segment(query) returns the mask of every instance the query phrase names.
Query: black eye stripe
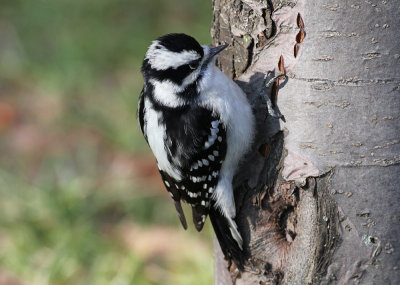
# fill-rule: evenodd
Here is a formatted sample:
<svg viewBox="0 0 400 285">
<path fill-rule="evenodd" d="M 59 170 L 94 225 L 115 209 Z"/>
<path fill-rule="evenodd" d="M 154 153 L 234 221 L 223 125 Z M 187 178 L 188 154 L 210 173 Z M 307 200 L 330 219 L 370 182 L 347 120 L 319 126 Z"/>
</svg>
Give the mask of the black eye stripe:
<svg viewBox="0 0 400 285">
<path fill-rule="evenodd" d="M 159 70 L 152 68 L 150 64 L 148 62 L 144 62 L 142 69 L 144 74 L 147 79 L 155 79 L 159 81 L 169 80 L 176 84 L 180 85 L 183 81 L 192 71 L 189 66 L 188 64 L 183 65 L 178 67 L 179 68 L 171 68 L 164 70 Z"/>
<path fill-rule="evenodd" d="M 159 70 L 152 68 L 150 64 L 147 59 L 145 59 L 142 67 L 142 71 L 147 79 L 155 79 L 159 81 L 169 80 L 178 85 L 182 84 L 183 80 L 199 66 L 201 59 L 194 60 L 191 63 L 182 65 L 176 68 L 169 68 L 165 70 Z M 195 66 L 190 67 L 193 63 Z"/>
<path fill-rule="evenodd" d="M 189 63 L 197 66 L 198 66 L 200 62 L 201 58 L 199 59 L 193 60 L 193 61 Z"/>
</svg>

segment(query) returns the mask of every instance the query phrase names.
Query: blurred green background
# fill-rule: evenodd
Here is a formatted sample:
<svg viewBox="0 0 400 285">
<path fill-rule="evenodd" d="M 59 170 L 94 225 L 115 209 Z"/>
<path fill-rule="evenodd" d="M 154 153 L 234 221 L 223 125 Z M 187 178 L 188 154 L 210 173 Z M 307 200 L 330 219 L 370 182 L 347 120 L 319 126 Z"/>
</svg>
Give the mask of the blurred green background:
<svg viewBox="0 0 400 285">
<path fill-rule="evenodd" d="M 157 37 L 168 32 L 184 32 L 196 37 L 203 45 L 211 42 L 209 31 L 212 14 L 210 0 L 1 0 L 0 5 L 0 284 L 139 284 L 211 284 L 213 273 L 212 234 L 209 223 L 200 235 L 192 229 L 185 231 L 181 228 L 172 203 L 162 185 L 152 156 L 140 133 L 136 119 L 137 99 L 142 86 L 140 67 L 147 46 Z"/>
</svg>

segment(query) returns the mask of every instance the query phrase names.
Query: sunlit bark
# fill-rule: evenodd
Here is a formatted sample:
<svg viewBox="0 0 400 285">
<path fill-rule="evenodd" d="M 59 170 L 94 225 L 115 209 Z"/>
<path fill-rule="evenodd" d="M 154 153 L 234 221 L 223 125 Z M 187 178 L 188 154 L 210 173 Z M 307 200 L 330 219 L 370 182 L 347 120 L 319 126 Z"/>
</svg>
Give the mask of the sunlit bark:
<svg viewBox="0 0 400 285">
<path fill-rule="evenodd" d="M 253 152 L 246 158 L 236 178 L 237 221 L 245 242 L 245 253 L 249 259 L 246 269 L 241 275 L 225 262 L 216 244 L 215 284 L 232 284 L 232 276 L 238 284 L 400 284 L 400 191 L 398 185 L 400 181 L 400 38 L 398 34 L 400 23 L 400 9 L 397 1 L 295 1 L 213 0 L 214 16 L 212 31 L 214 43 L 231 43 L 230 49 L 221 56 L 218 64 L 225 73 L 236 79 L 252 101 L 258 118 L 258 133 Z M 262 86 L 265 73 L 278 74 L 278 62 L 281 54 L 288 79 L 280 83 L 277 104 L 286 121 L 266 117 L 266 108 L 259 96 L 262 92 L 271 93 Z M 300 32 L 299 13 L 304 22 L 304 34 Z M 228 266 L 232 272 L 227 274 Z"/>
</svg>

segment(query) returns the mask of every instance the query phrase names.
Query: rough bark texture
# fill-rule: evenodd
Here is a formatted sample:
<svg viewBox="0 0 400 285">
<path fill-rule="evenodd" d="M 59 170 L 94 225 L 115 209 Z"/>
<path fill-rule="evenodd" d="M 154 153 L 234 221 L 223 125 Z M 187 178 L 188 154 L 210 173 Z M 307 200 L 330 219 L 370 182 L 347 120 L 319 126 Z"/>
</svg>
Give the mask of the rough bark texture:
<svg viewBox="0 0 400 285">
<path fill-rule="evenodd" d="M 252 100 L 258 121 L 258 134 L 255 140 L 254 151 L 247 156 L 235 180 L 235 194 L 237 206 L 237 222 L 244 239 L 245 251 L 248 261 L 244 272 L 240 274 L 224 260 L 216 243 L 215 284 L 338 284 L 400 284 L 400 213 L 399 209 L 400 195 L 399 187 L 400 177 L 400 39 L 398 32 L 400 13 L 398 1 L 347 1 L 329 2 L 325 1 L 213 0 L 214 14 L 212 33 L 215 44 L 231 43 L 229 50 L 220 56 L 218 64 L 225 73 L 235 79 Z M 284 122 L 266 116 L 266 108 L 259 94 L 272 92 L 263 87 L 263 75 L 271 71 L 271 76 L 278 73 L 278 62 L 281 54 L 288 79 L 280 85 L 277 106 L 285 117 Z M 299 19 L 299 13 L 304 22 L 304 29 Z"/>
</svg>

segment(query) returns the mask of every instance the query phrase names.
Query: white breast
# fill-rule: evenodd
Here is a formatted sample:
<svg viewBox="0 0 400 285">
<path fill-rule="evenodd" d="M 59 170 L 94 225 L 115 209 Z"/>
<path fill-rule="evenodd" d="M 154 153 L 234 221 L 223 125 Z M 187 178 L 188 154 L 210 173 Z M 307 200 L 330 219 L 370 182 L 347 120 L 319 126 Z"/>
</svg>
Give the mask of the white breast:
<svg viewBox="0 0 400 285">
<path fill-rule="evenodd" d="M 165 147 L 165 127 L 163 124 L 159 124 L 159 120 L 161 116 L 161 112 L 156 111 L 152 106 L 152 104 L 148 98 L 146 98 L 144 103 L 145 111 L 145 119 L 146 123 L 145 130 L 150 148 L 152 149 L 153 153 L 157 160 L 159 168 L 164 171 L 170 176 L 179 182 L 183 178 L 179 170 L 172 166 L 168 160 L 167 153 Z"/>
<path fill-rule="evenodd" d="M 227 127 L 227 141 L 228 147 L 225 161 L 220 172 L 223 172 L 228 176 L 233 176 L 239 162 L 242 157 L 249 149 L 253 141 L 255 123 L 253 114 L 249 103 L 246 96 L 239 86 L 224 74 L 217 68 L 217 67 L 211 66 L 204 75 L 203 79 L 200 84 L 201 94 L 200 101 L 200 105 L 205 106 L 211 109 L 219 115 L 222 121 Z"/>
</svg>

